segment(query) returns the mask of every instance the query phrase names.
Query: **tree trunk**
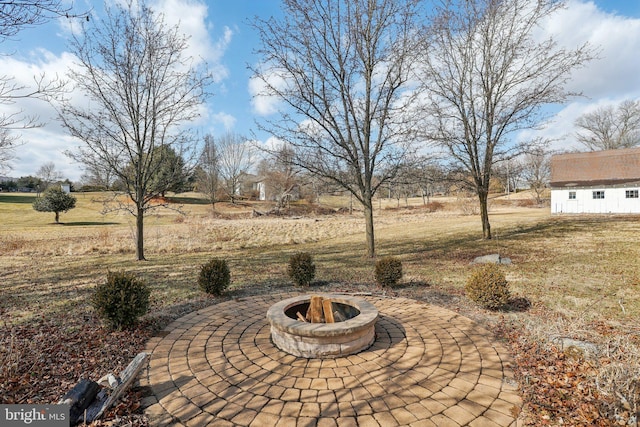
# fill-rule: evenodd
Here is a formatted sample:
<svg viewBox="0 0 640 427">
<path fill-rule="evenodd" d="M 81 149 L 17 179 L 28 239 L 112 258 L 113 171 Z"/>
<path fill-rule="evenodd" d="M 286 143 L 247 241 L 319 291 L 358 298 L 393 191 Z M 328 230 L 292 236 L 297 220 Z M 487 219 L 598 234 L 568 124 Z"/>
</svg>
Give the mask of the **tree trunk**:
<svg viewBox="0 0 640 427">
<path fill-rule="evenodd" d="M 59 222 L 59 213 L 57 210 L 55 213 L 55 223 L 58 224 Z"/>
<path fill-rule="evenodd" d="M 484 191 L 482 189 L 478 192 L 480 207 L 480 212 L 482 224 L 483 232 L 483 239 L 488 240 L 492 239 L 491 233 L 491 229 L 489 220 L 488 205 L 488 192 Z"/>
<path fill-rule="evenodd" d="M 144 251 L 144 209 L 140 208 L 137 209 L 136 222 L 136 256 L 138 261 L 142 261 L 145 260 Z"/>
<path fill-rule="evenodd" d="M 364 206 L 365 223 L 366 231 L 367 255 L 372 258 L 375 256 L 375 246 L 374 231 L 373 210 L 371 204 L 371 200 L 369 200 L 369 204 Z"/>
</svg>

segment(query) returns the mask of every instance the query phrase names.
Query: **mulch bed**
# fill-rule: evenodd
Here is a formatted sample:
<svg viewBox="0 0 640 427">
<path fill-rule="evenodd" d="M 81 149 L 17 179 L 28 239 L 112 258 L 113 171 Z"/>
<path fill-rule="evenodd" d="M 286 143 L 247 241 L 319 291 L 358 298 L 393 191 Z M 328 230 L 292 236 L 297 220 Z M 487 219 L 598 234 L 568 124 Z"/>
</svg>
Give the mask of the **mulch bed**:
<svg viewBox="0 0 640 427">
<path fill-rule="evenodd" d="M 152 333 L 146 325 L 141 325 L 136 329 L 128 331 L 110 331 L 101 327 L 100 322 L 92 314 L 60 313 L 54 318 L 40 318 L 21 325 L 0 327 L 0 401 L 4 404 L 42 404 L 55 403 L 81 379 L 86 378 L 96 381 L 107 373 L 119 374 L 145 345 Z M 119 413 L 136 411 L 140 405 L 139 392 L 134 389 L 123 400 L 120 405 L 110 412 L 107 418 L 112 418 Z M 123 409 L 123 403 L 129 407 Z"/>
</svg>

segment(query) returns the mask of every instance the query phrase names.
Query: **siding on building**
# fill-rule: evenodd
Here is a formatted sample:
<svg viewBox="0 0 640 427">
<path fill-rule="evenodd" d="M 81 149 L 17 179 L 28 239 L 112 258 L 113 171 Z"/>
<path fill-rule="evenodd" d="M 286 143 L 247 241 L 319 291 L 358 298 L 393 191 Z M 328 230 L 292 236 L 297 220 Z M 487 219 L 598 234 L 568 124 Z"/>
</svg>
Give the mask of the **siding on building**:
<svg viewBox="0 0 640 427">
<path fill-rule="evenodd" d="M 636 192 L 640 189 L 640 184 L 633 186 L 627 186 L 618 188 L 608 187 L 602 187 L 563 189 L 552 189 L 551 194 L 551 213 L 590 213 L 594 214 L 603 213 L 640 213 L 640 198 L 626 198 L 627 191 Z M 604 194 L 604 198 L 594 198 L 593 192 L 601 190 Z M 570 197 L 570 193 L 574 193 L 575 197 Z"/>
<path fill-rule="evenodd" d="M 631 149 L 609 150 L 597 152 L 560 154 L 553 156 L 551 160 L 551 213 L 583 213 L 596 214 L 619 213 L 640 213 L 640 200 L 637 196 L 640 189 L 640 147 Z"/>
</svg>

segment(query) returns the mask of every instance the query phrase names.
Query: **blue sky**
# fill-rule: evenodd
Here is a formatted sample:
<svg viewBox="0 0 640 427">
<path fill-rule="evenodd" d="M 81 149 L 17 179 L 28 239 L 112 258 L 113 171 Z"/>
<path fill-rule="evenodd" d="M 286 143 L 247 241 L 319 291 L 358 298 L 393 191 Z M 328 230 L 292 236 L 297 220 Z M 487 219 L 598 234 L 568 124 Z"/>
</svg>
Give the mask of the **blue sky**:
<svg viewBox="0 0 640 427">
<path fill-rule="evenodd" d="M 206 112 L 198 123 L 199 132 L 217 135 L 230 131 L 249 136 L 255 131 L 254 121 L 274 110 L 270 99 L 254 98 L 255 85 L 251 85 L 251 72 L 246 68 L 248 64 L 258 64 L 259 58 L 252 54 L 258 46 L 258 37 L 249 23 L 255 15 L 265 18 L 280 14 L 280 0 L 147 0 L 154 9 L 163 13 L 170 24 L 180 24 L 182 30 L 191 36 L 190 53 L 204 57 L 217 78 L 212 88 L 214 95 L 208 102 Z M 553 122 L 536 133 L 558 140 L 557 144 L 568 147 L 575 143 L 571 136 L 573 120 L 582 113 L 629 98 L 640 99 L 640 0 L 569 0 L 565 9 L 542 29 L 568 45 L 586 41 L 600 48 L 600 58 L 575 74 L 570 85 L 572 89 L 582 91 L 586 96 L 559 108 Z M 66 48 L 70 32 L 69 22 L 63 19 L 44 25 L 26 29 L 11 40 L 0 43 L 0 75 L 15 76 L 17 83 L 31 84 L 33 76 L 45 72 L 49 75 L 63 75 L 73 59 Z M 0 111 L 12 111 L 6 108 L 21 108 L 30 113 L 37 113 L 47 124 L 42 128 L 21 132 L 22 145 L 16 150 L 17 159 L 11 163 L 12 170 L 0 173 L 15 177 L 32 174 L 45 162 L 53 161 L 59 171 L 70 180 L 79 180 L 83 166 L 72 163 L 62 152 L 78 144 L 65 134 L 56 121 L 52 109 L 46 104 L 36 101 L 29 101 L 15 106 L 0 106 Z M 79 11 L 94 9 L 92 13 L 101 14 L 103 1 L 75 0 L 75 9 Z M 268 142 L 269 135 L 257 133 L 256 137 L 262 142 Z M 532 136 L 530 131 L 522 137 Z"/>
</svg>

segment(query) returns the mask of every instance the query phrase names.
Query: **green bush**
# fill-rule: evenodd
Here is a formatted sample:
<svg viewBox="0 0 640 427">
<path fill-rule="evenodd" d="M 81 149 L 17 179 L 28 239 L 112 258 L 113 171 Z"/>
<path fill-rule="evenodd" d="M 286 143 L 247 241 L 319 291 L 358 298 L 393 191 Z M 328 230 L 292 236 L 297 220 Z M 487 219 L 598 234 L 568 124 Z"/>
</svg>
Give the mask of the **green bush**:
<svg viewBox="0 0 640 427">
<path fill-rule="evenodd" d="M 198 284 L 202 290 L 210 294 L 216 295 L 220 295 L 229 287 L 231 279 L 230 276 L 230 271 L 226 260 L 218 259 L 213 259 L 201 266 L 200 273 L 198 280 Z"/>
<path fill-rule="evenodd" d="M 60 187 L 50 187 L 44 191 L 42 197 L 39 197 L 34 201 L 32 206 L 34 210 L 41 212 L 55 212 L 55 222 L 59 224 L 59 216 L 61 212 L 66 212 L 76 207 L 76 198 L 73 196 L 64 192 Z"/>
<path fill-rule="evenodd" d="M 505 276 L 500 267 L 496 264 L 487 264 L 473 271 L 465 286 L 466 295 L 473 301 L 485 308 L 492 310 L 497 310 L 506 305 L 509 299 L 510 295 L 508 284 Z"/>
<path fill-rule="evenodd" d="M 138 318 L 146 313 L 149 307 L 149 301 L 150 291 L 145 282 L 137 278 L 132 273 L 118 272 L 108 272 L 106 282 L 97 286 L 91 302 L 99 317 L 108 324 L 108 326 L 114 329 L 123 329 L 132 327 L 136 322 Z"/>
<path fill-rule="evenodd" d="M 375 266 L 375 279 L 377 283 L 384 287 L 391 287 L 396 285 L 401 279 L 403 274 L 401 261 L 397 258 L 390 256 L 377 259 Z"/>
<path fill-rule="evenodd" d="M 311 254 L 304 252 L 294 254 L 290 257 L 287 272 L 288 276 L 294 281 L 294 283 L 300 286 L 309 286 L 315 275 L 316 268 Z"/>
</svg>

